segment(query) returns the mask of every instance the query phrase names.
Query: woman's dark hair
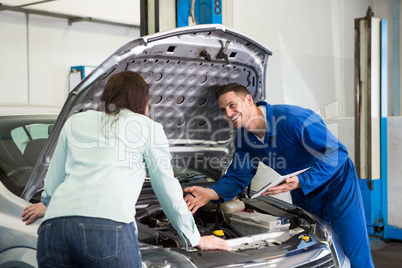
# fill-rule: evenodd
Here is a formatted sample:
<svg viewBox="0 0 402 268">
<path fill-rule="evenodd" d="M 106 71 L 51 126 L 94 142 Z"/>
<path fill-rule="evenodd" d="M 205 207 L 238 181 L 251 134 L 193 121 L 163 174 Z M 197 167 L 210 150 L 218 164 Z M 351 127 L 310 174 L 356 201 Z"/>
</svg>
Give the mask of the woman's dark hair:
<svg viewBox="0 0 402 268">
<path fill-rule="evenodd" d="M 217 87 L 215 94 L 216 99 L 219 99 L 220 96 L 226 93 L 231 92 L 243 94 L 245 96 L 249 94 L 250 94 L 249 90 L 244 86 L 240 84 L 236 83 L 228 83 L 230 84 L 221 85 Z"/>
<path fill-rule="evenodd" d="M 145 115 L 145 114 L 149 99 L 149 86 L 139 74 L 135 72 L 131 71 L 124 71 L 114 75 L 110 77 L 105 86 L 104 91 L 101 97 L 101 101 L 105 103 L 105 112 L 108 114 L 118 114 L 121 109 L 128 109 L 135 113 L 137 113 Z"/>
</svg>

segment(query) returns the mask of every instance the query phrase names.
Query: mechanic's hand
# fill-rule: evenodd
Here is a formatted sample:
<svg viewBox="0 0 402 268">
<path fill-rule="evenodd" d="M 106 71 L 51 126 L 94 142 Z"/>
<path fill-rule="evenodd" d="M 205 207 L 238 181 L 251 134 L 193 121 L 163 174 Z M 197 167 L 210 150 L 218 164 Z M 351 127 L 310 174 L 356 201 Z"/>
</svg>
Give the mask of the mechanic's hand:
<svg viewBox="0 0 402 268">
<path fill-rule="evenodd" d="M 197 247 L 203 250 L 206 250 L 217 249 L 229 251 L 231 250 L 230 246 L 226 243 L 226 241 L 220 238 L 216 237 L 212 235 L 208 235 L 210 236 L 202 236 L 200 241 Z"/>
<path fill-rule="evenodd" d="M 261 194 L 264 196 L 269 195 L 276 195 L 282 193 L 288 192 L 290 191 L 301 187 L 297 176 L 292 176 L 294 177 L 287 178 L 284 183 L 281 184 L 277 186 L 267 189 L 267 191 Z"/>
<path fill-rule="evenodd" d="M 191 211 L 193 215 L 198 209 L 206 204 L 211 200 L 217 200 L 220 198 L 219 197 L 215 191 L 209 188 L 205 188 L 198 186 L 193 186 L 191 187 L 186 188 L 182 191 L 189 193 L 184 197 L 184 200 L 187 204 L 189 211 Z"/>
<path fill-rule="evenodd" d="M 46 209 L 46 206 L 41 202 L 27 206 L 24 210 L 23 214 L 21 215 L 23 223 L 24 221 L 26 225 L 28 225 L 30 224 L 38 218 L 43 217 L 45 213 Z"/>
</svg>

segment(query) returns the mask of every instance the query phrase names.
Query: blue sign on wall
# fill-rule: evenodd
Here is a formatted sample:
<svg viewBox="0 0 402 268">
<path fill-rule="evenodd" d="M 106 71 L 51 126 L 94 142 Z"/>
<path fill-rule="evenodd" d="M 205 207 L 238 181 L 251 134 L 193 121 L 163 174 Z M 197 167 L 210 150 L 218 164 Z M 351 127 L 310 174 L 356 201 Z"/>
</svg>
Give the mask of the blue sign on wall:
<svg viewBox="0 0 402 268">
<path fill-rule="evenodd" d="M 195 0 L 194 13 L 196 19 L 198 24 L 222 24 L 222 0 Z M 190 9 L 191 11 L 191 0 L 177 0 L 177 27 L 188 26 L 189 17 L 191 16 Z"/>
</svg>

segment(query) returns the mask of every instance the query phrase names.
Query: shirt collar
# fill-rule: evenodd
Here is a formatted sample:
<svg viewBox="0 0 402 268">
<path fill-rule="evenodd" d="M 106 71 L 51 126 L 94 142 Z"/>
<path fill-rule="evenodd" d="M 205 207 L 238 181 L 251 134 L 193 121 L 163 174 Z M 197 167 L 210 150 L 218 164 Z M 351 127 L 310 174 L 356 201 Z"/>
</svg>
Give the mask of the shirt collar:
<svg viewBox="0 0 402 268">
<path fill-rule="evenodd" d="M 277 135 L 276 130 L 274 127 L 273 116 L 273 110 L 272 106 L 268 103 L 264 101 L 261 101 L 255 104 L 258 106 L 264 106 L 266 109 L 266 131 L 265 138 L 267 139 L 272 136 L 276 136 Z"/>
</svg>

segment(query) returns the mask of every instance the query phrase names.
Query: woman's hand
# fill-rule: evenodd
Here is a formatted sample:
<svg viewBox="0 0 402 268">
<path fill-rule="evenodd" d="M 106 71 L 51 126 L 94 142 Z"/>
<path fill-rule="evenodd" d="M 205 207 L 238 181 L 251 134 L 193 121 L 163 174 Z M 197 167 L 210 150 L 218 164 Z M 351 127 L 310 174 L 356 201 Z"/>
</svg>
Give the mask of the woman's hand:
<svg viewBox="0 0 402 268">
<path fill-rule="evenodd" d="M 206 250 L 217 249 L 229 251 L 231 250 L 230 246 L 226 243 L 226 241 L 220 238 L 216 237 L 212 235 L 208 235 L 210 236 L 202 236 L 200 241 L 197 247 L 203 250 Z"/>
<path fill-rule="evenodd" d="M 33 204 L 26 207 L 24 210 L 23 214 L 21 215 L 23 223 L 24 221 L 26 225 L 28 225 L 30 224 L 38 218 L 43 217 L 45 213 L 46 209 L 46 206 L 41 202 L 39 203 Z"/>
</svg>

